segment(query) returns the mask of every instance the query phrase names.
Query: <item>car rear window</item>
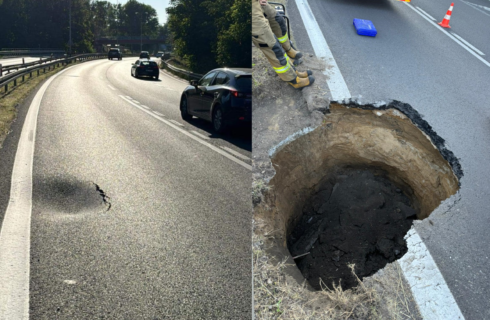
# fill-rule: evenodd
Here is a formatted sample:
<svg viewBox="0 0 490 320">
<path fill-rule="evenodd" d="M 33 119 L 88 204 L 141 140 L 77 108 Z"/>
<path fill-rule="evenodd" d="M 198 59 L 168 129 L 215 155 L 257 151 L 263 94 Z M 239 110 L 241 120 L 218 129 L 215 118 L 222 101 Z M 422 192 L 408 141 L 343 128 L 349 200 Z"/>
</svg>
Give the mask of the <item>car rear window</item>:
<svg viewBox="0 0 490 320">
<path fill-rule="evenodd" d="M 245 76 L 241 76 L 235 79 L 237 89 L 240 91 L 249 92 L 251 92 L 252 88 L 252 76 L 250 75 L 243 75 Z"/>
</svg>

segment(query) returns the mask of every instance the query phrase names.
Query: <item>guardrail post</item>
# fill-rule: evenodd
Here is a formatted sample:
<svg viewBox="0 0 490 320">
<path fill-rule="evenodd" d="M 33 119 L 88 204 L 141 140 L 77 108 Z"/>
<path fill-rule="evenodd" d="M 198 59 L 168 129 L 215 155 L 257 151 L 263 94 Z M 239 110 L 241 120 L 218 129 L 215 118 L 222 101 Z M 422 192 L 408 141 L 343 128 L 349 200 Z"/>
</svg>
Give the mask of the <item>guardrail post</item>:
<svg viewBox="0 0 490 320">
<path fill-rule="evenodd" d="M 23 56 L 22 61 L 23 66 L 25 64 L 25 60 Z"/>
<path fill-rule="evenodd" d="M 0 64 L 0 77 L 4 75 L 3 74 L 2 64 Z"/>
<path fill-rule="evenodd" d="M 6 83 L 4 89 L 5 89 L 4 93 L 7 93 L 8 89 L 8 83 Z"/>
<path fill-rule="evenodd" d="M 14 79 L 14 86 L 17 86 L 17 79 Z"/>
</svg>

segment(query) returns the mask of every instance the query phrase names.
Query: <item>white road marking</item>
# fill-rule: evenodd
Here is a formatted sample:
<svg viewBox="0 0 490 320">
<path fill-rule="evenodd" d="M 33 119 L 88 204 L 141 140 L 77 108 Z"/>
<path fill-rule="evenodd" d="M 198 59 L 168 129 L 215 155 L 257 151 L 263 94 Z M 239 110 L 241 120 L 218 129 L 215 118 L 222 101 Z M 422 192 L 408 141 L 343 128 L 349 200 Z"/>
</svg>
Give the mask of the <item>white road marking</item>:
<svg viewBox="0 0 490 320">
<path fill-rule="evenodd" d="M 171 122 L 175 124 L 183 127 L 184 125 L 179 122 L 175 120 L 168 120 Z"/>
<path fill-rule="evenodd" d="M 408 252 L 398 261 L 409 284 L 414 297 L 417 303 L 423 319 L 465 319 L 436 264 L 427 248 L 413 226 L 412 229 L 408 232 L 406 237 L 408 248 Z"/>
<path fill-rule="evenodd" d="M 75 280 L 64 280 L 63 282 L 70 285 L 73 285 L 77 283 Z"/>
<path fill-rule="evenodd" d="M 413 7 L 413 6 L 406 2 L 402 2 L 415 12 L 420 15 L 420 16 L 446 35 L 466 50 L 487 66 L 490 67 L 490 62 L 487 61 L 481 57 L 475 52 L 469 48 L 455 37 L 438 25 L 425 16 Z"/>
<path fill-rule="evenodd" d="M 469 43 L 468 42 L 458 35 L 452 32 L 450 33 L 457 38 L 469 47 L 479 54 L 483 56 L 484 54 L 485 56 L 485 54 Z"/>
<path fill-rule="evenodd" d="M 109 88 L 113 90 L 117 90 L 115 88 L 110 85 L 108 85 Z"/>
<path fill-rule="evenodd" d="M 490 14 L 486 12 L 485 11 L 490 11 L 490 8 L 488 7 L 479 5 L 462 0 L 462 2 L 468 5 L 484 14 L 488 16 L 490 16 Z M 483 11 L 480 9 L 486 10 L 484 11 Z"/>
<path fill-rule="evenodd" d="M 192 130 L 191 131 L 192 133 L 206 140 L 210 140 L 210 138 L 209 137 L 202 134 L 196 131 Z"/>
<path fill-rule="evenodd" d="M 146 109 L 151 109 L 149 107 L 145 105 L 141 105 L 142 107 Z"/>
<path fill-rule="evenodd" d="M 317 57 L 324 59 L 328 68 L 322 72 L 327 76 L 327 83 L 333 99 L 338 101 L 352 97 L 330 49 L 314 16 L 307 0 L 295 0 L 307 32 L 314 50 Z"/>
<path fill-rule="evenodd" d="M 165 115 L 156 111 L 154 111 L 152 112 L 159 116 L 163 116 L 162 117 Z"/>
<path fill-rule="evenodd" d="M 245 160 L 251 160 L 250 158 L 232 149 L 225 146 L 221 146 L 221 148 L 234 155 Z"/>
<path fill-rule="evenodd" d="M 32 101 L 25 119 L 18 145 L 13 167 L 9 202 L 5 214 L 0 234 L 0 320 L 15 319 L 29 320 L 29 314 L 30 249 L 30 234 L 32 203 L 32 181 L 33 161 L 38 113 L 42 99 L 46 90 L 53 80 L 63 73 L 72 68 L 72 66 L 50 77 L 37 93 Z"/>
<path fill-rule="evenodd" d="M 234 157 L 226 152 L 211 144 L 205 141 L 174 124 L 171 122 L 161 118 L 149 111 L 134 103 L 125 97 L 121 95 L 119 95 L 122 99 L 126 101 L 132 105 L 138 108 L 142 111 L 145 112 L 156 119 L 164 123 L 194 140 L 200 143 L 218 153 L 240 165 L 251 171 L 252 170 L 252 166 Z"/>
<path fill-rule="evenodd" d="M 421 7 L 416 6 L 417 9 L 429 18 L 434 21 L 438 21 L 436 19 L 420 8 Z"/>
</svg>

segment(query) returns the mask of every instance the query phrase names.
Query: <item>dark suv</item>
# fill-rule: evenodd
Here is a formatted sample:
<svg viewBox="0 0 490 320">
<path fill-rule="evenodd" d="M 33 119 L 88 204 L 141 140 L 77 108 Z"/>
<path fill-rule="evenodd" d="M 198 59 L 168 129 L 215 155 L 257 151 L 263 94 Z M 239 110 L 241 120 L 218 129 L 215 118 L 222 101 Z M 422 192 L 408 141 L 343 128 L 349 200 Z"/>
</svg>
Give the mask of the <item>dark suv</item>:
<svg viewBox="0 0 490 320">
<path fill-rule="evenodd" d="M 118 48 L 113 48 L 109 50 L 108 55 L 108 59 L 111 60 L 115 58 L 119 59 L 117 60 L 122 60 L 122 54 Z"/>
<path fill-rule="evenodd" d="M 149 59 L 150 59 L 150 55 L 148 51 L 141 51 L 140 55 L 139 56 L 140 59 L 144 58 Z"/>
<path fill-rule="evenodd" d="M 209 72 L 198 81 L 194 80 L 189 81 L 191 85 L 186 88 L 181 96 L 180 109 L 182 118 L 187 121 L 195 116 L 203 119 L 212 122 L 214 130 L 220 133 L 224 132 L 229 126 L 234 126 L 242 124 L 251 125 L 252 81 L 252 76 L 251 69 L 237 69 L 219 68 Z"/>
</svg>

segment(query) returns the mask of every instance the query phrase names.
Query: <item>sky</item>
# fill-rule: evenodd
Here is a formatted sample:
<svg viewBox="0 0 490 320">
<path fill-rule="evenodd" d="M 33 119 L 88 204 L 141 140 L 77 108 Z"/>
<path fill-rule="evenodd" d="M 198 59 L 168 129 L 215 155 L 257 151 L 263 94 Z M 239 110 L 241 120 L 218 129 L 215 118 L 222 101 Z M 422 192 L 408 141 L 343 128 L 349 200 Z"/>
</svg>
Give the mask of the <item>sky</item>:
<svg viewBox="0 0 490 320">
<path fill-rule="evenodd" d="M 159 23 L 159 24 L 163 24 L 165 23 L 167 19 L 167 15 L 165 10 L 169 5 L 169 0 L 138 0 L 138 2 L 146 4 L 152 6 L 157 12 Z M 124 4 L 128 1 L 126 0 L 107 0 L 110 2 L 115 4 L 119 3 Z"/>
</svg>

